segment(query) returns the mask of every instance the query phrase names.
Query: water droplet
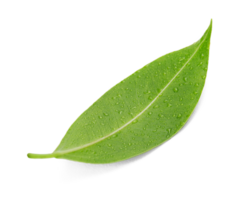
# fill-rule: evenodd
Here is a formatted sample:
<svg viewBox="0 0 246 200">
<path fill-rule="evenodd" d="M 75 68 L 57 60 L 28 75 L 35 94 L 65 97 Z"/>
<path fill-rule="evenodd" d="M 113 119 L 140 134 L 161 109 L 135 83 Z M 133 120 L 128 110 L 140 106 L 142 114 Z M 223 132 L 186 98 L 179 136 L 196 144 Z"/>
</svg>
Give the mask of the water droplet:
<svg viewBox="0 0 246 200">
<path fill-rule="evenodd" d="M 182 79 L 186 82 L 188 80 L 187 77 L 185 77 Z"/>
<path fill-rule="evenodd" d="M 134 120 L 132 123 L 134 124 L 138 122 L 138 120 Z"/>
<path fill-rule="evenodd" d="M 202 79 L 205 79 L 206 77 L 207 76 L 202 76 Z"/>
<path fill-rule="evenodd" d="M 151 100 L 154 98 L 150 96 L 149 97 L 148 99 Z"/>
<path fill-rule="evenodd" d="M 169 135 L 171 131 L 171 129 L 167 129 L 168 133 Z"/>
<path fill-rule="evenodd" d="M 108 113 L 102 113 L 106 116 L 108 116 Z"/>
<path fill-rule="evenodd" d="M 204 54 L 201 54 L 202 59 L 204 56 Z"/>
<path fill-rule="evenodd" d="M 165 116 L 162 114 L 157 115 L 162 118 L 163 117 Z"/>
<path fill-rule="evenodd" d="M 152 115 L 152 112 L 149 112 L 148 115 Z"/>
<path fill-rule="evenodd" d="M 122 114 L 123 112 L 124 111 L 119 111 L 119 114 Z"/>
<path fill-rule="evenodd" d="M 183 86 L 182 82 L 181 84 L 180 82 L 179 86 Z"/>
<path fill-rule="evenodd" d="M 178 100 L 182 101 L 184 99 L 182 97 Z"/>
<path fill-rule="evenodd" d="M 160 105 L 155 105 L 154 108 L 158 108 L 159 106 Z"/>
<path fill-rule="evenodd" d="M 199 85 L 199 83 L 197 83 L 194 85 L 198 87 Z"/>
<path fill-rule="evenodd" d="M 179 118 L 183 115 L 180 114 L 179 113 L 177 117 Z"/>
<path fill-rule="evenodd" d="M 178 88 L 174 88 L 173 90 L 174 92 L 178 92 Z"/>
<path fill-rule="evenodd" d="M 192 93 L 197 94 L 199 93 L 196 91 Z"/>
<path fill-rule="evenodd" d="M 102 116 L 98 116 L 99 120 L 100 119 L 104 118 Z"/>
<path fill-rule="evenodd" d="M 107 145 L 110 147 L 113 145 L 109 144 Z"/>
<path fill-rule="evenodd" d="M 131 146 L 133 144 L 130 143 L 127 145 Z"/>
<path fill-rule="evenodd" d="M 172 107 L 172 104 L 168 103 L 167 106 L 168 107 Z"/>
</svg>

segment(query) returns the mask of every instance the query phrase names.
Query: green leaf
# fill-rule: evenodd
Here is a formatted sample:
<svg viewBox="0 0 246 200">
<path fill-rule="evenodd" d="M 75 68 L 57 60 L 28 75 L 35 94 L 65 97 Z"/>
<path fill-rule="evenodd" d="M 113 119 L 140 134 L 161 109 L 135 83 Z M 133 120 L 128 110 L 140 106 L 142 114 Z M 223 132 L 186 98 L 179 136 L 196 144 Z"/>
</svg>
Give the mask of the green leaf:
<svg viewBox="0 0 246 200">
<path fill-rule="evenodd" d="M 28 154 L 28 158 L 49 158 L 54 157 L 89 163 L 109 163 L 124 160 L 141 154 L 161 144 L 169 139 L 177 133 L 187 121 L 195 107 L 199 99 L 204 86 L 207 70 L 209 54 L 210 39 L 212 28 L 212 20 L 210 25 L 200 40 L 188 47 L 168 54 L 157 59 L 136 72 L 116 85 L 108 91 L 83 113 L 72 125 L 69 129 L 59 145 L 53 153 L 49 154 Z"/>
</svg>

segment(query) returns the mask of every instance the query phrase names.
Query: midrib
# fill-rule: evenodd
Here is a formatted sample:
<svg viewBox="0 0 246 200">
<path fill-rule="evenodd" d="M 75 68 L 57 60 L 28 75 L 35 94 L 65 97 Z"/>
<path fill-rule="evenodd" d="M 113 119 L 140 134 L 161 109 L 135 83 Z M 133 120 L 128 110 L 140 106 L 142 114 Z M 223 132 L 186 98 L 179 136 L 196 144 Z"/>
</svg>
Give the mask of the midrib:
<svg viewBox="0 0 246 200">
<path fill-rule="evenodd" d="M 95 144 L 102 141 L 107 138 L 122 130 L 123 129 L 134 121 L 146 111 L 158 98 L 166 89 L 173 81 L 182 71 L 185 67 L 187 65 L 197 52 L 202 44 L 205 40 L 207 36 L 207 32 L 203 39 L 195 50 L 193 54 L 191 56 L 186 62 L 175 75 L 169 82 L 161 91 L 150 103 L 149 105 L 144 108 L 141 112 L 132 119 L 122 126 L 116 130 L 109 134 L 101 138 L 87 144 L 64 151 L 58 151 L 51 153 L 54 154 L 55 156 L 59 156 L 77 151 Z"/>
</svg>

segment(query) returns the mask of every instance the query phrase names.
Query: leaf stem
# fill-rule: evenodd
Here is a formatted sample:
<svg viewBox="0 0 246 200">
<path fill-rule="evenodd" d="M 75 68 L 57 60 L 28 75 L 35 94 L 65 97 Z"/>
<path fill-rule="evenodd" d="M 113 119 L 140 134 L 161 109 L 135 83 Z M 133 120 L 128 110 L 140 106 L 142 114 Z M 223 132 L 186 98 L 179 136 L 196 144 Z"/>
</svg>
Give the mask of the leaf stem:
<svg viewBox="0 0 246 200">
<path fill-rule="evenodd" d="M 57 158 L 58 154 L 56 153 L 27 153 L 27 157 L 30 158 L 34 159 L 38 159 L 53 158 Z"/>
</svg>

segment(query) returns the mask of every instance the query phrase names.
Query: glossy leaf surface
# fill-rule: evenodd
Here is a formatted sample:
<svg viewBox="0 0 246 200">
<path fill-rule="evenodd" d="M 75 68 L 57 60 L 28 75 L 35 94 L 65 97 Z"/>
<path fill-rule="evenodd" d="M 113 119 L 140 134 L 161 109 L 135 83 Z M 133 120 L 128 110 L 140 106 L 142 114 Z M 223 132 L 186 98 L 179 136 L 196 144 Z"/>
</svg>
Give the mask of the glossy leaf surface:
<svg viewBox="0 0 246 200">
<path fill-rule="evenodd" d="M 130 158 L 145 152 L 161 144 L 176 134 L 187 121 L 195 107 L 198 101 L 205 83 L 208 64 L 210 39 L 212 28 L 212 22 L 200 40 L 190 46 L 178 51 L 173 52 L 161 57 L 147 65 L 119 83 L 109 90 L 90 107 L 75 121 L 69 129 L 59 145 L 53 153 L 49 154 L 27 154 L 31 158 L 48 158 L 53 157 L 91 163 L 108 163 L 115 162 Z"/>
</svg>

